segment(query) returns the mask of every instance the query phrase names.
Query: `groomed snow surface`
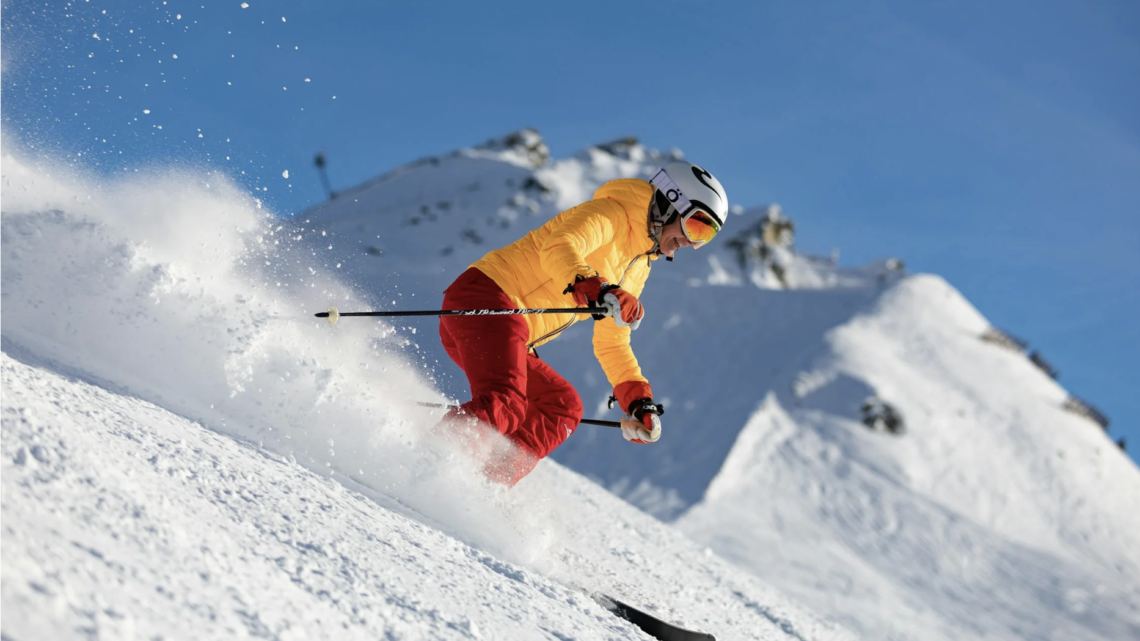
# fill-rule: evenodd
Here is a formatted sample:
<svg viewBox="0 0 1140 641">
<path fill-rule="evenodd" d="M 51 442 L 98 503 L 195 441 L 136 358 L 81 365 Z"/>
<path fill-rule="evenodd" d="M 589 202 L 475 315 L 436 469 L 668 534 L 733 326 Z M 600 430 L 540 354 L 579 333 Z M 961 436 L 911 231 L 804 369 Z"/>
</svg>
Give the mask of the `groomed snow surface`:
<svg viewBox="0 0 1140 641">
<path fill-rule="evenodd" d="M 1140 639 L 1140 474 L 1094 424 L 1059 410 L 1065 391 L 1021 356 L 977 340 L 988 322 L 948 284 L 934 276 L 906 277 L 878 266 L 845 270 L 803 258 L 794 272 L 811 290 L 777 291 L 757 287 L 768 281 L 724 251 L 682 252 L 675 263 L 656 262 L 644 298 L 649 314 L 633 344 L 659 398 L 668 405 L 663 440 L 652 446 L 627 445 L 613 430 L 584 427 L 512 491 L 484 482 L 478 458 L 432 428 L 439 416 L 415 404 L 463 396 L 464 382 L 438 346 L 435 321 L 344 320 L 332 327 L 311 316 L 333 302 L 343 309 L 433 309 L 450 279 L 486 250 L 508 243 L 612 177 L 647 175 L 663 158 L 636 145 L 535 165 L 536 137 L 530 136 L 415 163 L 292 219 L 270 216 L 222 177 L 204 172 L 161 172 L 108 184 L 7 155 L 3 159 L 2 631 L 4 639 L 376 639 L 645 639 L 643 632 L 599 607 L 584 591 L 607 592 L 673 622 L 729 639 Z M 589 326 L 581 322 L 540 353 L 580 389 L 590 416 L 616 418 L 603 404 L 610 390 L 589 349 Z M 870 431 L 860 421 L 859 406 L 872 395 L 893 405 L 907 421 L 902 436 Z"/>
</svg>

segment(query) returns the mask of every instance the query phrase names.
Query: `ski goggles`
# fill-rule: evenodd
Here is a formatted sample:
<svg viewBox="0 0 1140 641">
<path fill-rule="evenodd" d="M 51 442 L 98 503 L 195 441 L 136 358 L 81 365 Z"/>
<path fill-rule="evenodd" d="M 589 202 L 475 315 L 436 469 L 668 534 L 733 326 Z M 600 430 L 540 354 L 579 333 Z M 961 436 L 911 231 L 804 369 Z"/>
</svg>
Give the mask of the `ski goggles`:
<svg viewBox="0 0 1140 641">
<path fill-rule="evenodd" d="M 699 248 L 711 240 L 719 231 L 721 226 L 713 216 L 696 205 L 686 197 L 663 169 L 651 178 L 650 182 L 658 192 L 678 214 L 682 222 L 682 231 L 694 248 Z"/>
<path fill-rule="evenodd" d="M 693 207 L 685 214 L 681 215 L 682 226 L 681 227 L 684 234 L 692 244 L 694 248 L 699 248 L 713 239 L 720 230 L 720 226 L 710 214 L 699 208 Z"/>
</svg>

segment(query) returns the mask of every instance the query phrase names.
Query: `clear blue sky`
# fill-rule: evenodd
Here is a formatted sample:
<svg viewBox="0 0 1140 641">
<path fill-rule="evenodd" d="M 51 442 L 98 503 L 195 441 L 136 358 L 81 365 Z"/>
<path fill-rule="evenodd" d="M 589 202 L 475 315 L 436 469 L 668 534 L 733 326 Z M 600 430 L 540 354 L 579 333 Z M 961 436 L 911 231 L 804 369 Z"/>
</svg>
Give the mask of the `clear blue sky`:
<svg viewBox="0 0 1140 641">
<path fill-rule="evenodd" d="M 590 144 L 633 134 L 654 148 L 678 147 L 719 175 L 734 202 L 747 206 L 778 201 L 797 222 L 800 250 L 825 253 L 837 246 L 849 266 L 888 256 L 902 257 L 912 271 L 938 272 L 956 286 L 996 325 L 1029 340 L 1061 373 L 1061 383 L 1111 416 L 1113 437 L 1128 436 L 1134 459 L 1140 448 L 1140 321 L 1140 5 L 1130 0 L 1002 0 L 781 3 L 604 2 L 322 2 L 243 0 L 216 2 L 10 0 L 3 5 L 3 124 L 6 142 L 36 146 L 108 175 L 166 163 L 214 167 L 257 189 L 276 212 L 292 213 L 323 198 L 311 157 L 324 149 L 335 187 L 354 185 L 410 160 L 480 142 L 524 126 L 536 126 L 559 158 Z"/>
</svg>

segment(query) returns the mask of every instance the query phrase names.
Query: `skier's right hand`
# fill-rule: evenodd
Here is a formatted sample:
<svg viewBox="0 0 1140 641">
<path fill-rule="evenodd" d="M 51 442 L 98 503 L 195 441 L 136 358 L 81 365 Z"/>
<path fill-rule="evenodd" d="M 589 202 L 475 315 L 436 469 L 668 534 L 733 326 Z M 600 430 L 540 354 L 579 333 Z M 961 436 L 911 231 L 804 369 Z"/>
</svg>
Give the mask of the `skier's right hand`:
<svg viewBox="0 0 1140 641">
<path fill-rule="evenodd" d="M 577 276 L 574 282 L 569 285 L 564 293 L 571 293 L 573 299 L 576 305 L 580 307 L 588 307 L 597 305 L 605 290 L 609 288 L 609 284 L 599 276 L 585 278 L 581 276 Z"/>
<path fill-rule="evenodd" d="M 595 306 L 604 307 L 607 311 L 601 315 L 594 315 L 595 321 L 605 317 L 614 317 L 616 325 L 629 327 L 633 330 L 637 329 L 644 315 L 644 308 L 637 297 L 616 285 L 610 285 L 599 276 L 588 278 L 577 278 L 574 283 L 568 286 L 566 292 L 571 294 L 576 304 L 581 307 Z"/>
</svg>

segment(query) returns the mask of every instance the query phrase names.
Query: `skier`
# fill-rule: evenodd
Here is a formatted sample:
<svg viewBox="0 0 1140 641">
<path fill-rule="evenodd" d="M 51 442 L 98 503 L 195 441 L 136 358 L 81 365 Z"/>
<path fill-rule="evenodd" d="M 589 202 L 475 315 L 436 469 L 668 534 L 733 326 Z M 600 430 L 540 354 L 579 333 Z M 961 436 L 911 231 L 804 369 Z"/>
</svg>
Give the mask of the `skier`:
<svg viewBox="0 0 1140 641">
<path fill-rule="evenodd" d="M 565 211 L 511 245 L 490 252 L 459 276 L 444 292 L 443 309 L 589 307 L 605 307 L 604 315 L 594 315 L 593 349 L 613 389 L 613 396 L 627 414 L 621 423 L 623 436 L 633 443 L 655 443 L 660 437 L 662 407 L 658 404 L 630 346 L 630 334 L 643 320 L 645 311 L 639 300 L 653 261 L 663 254 L 670 260 L 679 248 L 704 246 L 722 229 L 728 209 L 725 191 L 718 180 L 698 165 L 680 161 L 667 164 L 649 180 L 621 179 L 604 183 L 589 201 Z M 445 316 L 440 318 L 440 336 L 447 353 L 468 377 L 473 399 L 448 412 L 439 428 L 454 429 L 476 420 L 492 426 L 517 445 L 510 454 L 488 462 L 486 470 L 493 479 L 512 486 L 573 432 L 583 416 L 583 404 L 575 388 L 538 357 L 535 348 L 551 340 L 575 322 L 589 315 L 531 315 Z"/>
</svg>

